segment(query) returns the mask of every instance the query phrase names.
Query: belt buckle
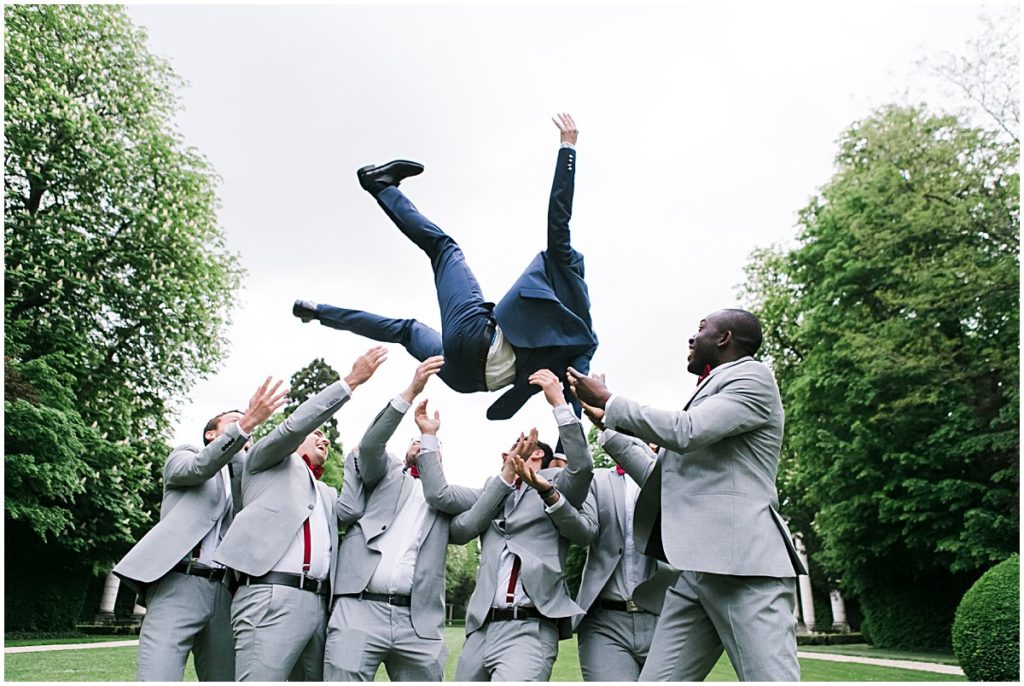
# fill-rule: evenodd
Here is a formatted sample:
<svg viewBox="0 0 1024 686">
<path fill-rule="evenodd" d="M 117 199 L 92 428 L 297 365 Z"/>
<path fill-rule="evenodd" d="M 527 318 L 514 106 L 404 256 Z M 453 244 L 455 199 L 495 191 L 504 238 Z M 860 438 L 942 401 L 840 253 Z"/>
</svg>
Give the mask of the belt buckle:
<svg viewBox="0 0 1024 686">
<path fill-rule="evenodd" d="M 638 612 L 642 611 L 632 599 L 625 600 L 626 607 L 626 611 L 632 613 Z"/>
<path fill-rule="evenodd" d="M 395 595 L 389 592 L 387 595 L 387 603 L 390 605 L 395 605 L 394 601 Z"/>
<path fill-rule="evenodd" d="M 514 606 L 510 609 L 512 609 L 512 616 L 513 620 L 518 620 L 519 618 L 519 611 L 520 607 L 518 606 Z"/>
</svg>

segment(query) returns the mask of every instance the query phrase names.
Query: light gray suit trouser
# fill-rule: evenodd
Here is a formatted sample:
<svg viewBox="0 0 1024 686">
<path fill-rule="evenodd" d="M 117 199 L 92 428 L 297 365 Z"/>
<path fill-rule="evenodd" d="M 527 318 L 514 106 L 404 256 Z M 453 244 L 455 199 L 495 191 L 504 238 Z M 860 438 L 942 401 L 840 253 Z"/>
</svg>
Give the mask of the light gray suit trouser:
<svg viewBox="0 0 1024 686">
<path fill-rule="evenodd" d="M 235 644 L 236 681 L 322 681 L 324 648 L 327 619 L 327 597 L 307 591 L 276 584 L 259 584 L 239 587 L 233 600 L 231 618 Z"/>
<path fill-rule="evenodd" d="M 581 670 L 585 681 L 605 681 L 624 682 L 637 681 L 649 653 L 658 616 L 648 612 L 630 612 L 602 609 L 592 609 L 580 624 L 578 631 L 578 645 Z"/>
<path fill-rule="evenodd" d="M 234 679 L 234 658 L 230 626 L 231 596 L 225 584 L 201 577 L 170 572 L 148 588 L 146 595 L 147 611 L 141 629 L 137 660 L 137 681 L 181 681 L 190 649 L 194 655 L 196 672 L 200 681 L 230 681 Z"/>
<path fill-rule="evenodd" d="M 425 639 L 416 634 L 411 618 L 411 608 L 395 606 L 384 602 L 358 599 L 354 597 L 339 597 L 331 613 L 328 629 L 324 677 L 326 681 L 373 681 L 379 665 L 383 663 L 391 681 L 416 681 L 421 682 L 442 681 L 448 654 L 443 638 Z"/>
<path fill-rule="evenodd" d="M 548 681 L 558 653 L 559 638 L 556 624 L 551 620 L 527 619 L 528 620 L 488 621 L 480 628 L 467 637 L 456 668 L 455 681 Z"/>
<path fill-rule="evenodd" d="M 668 589 L 652 643 L 649 656 L 640 676 L 640 681 L 703 681 L 725 649 L 740 681 L 800 681 L 800 670 L 796 655 L 795 616 L 795 579 L 757 576 L 736 576 L 684 571 L 674 585 Z"/>
</svg>

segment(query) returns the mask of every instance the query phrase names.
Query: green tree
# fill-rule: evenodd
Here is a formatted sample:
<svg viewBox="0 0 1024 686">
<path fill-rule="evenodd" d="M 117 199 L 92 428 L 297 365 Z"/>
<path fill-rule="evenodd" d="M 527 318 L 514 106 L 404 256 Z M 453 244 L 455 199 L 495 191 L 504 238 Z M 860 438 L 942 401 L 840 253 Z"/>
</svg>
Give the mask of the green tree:
<svg viewBox="0 0 1024 686">
<path fill-rule="evenodd" d="M 446 586 L 445 599 L 446 605 L 453 608 L 453 617 L 464 618 L 467 606 L 475 586 L 477 573 L 479 565 L 479 538 L 464 545 L 449 545 L 447 550 L 446 567 Z"/>
<path fill-rule="evenodd" d="M 1019 430 L 1019 183 L 1017 146 L 1002 142 L 995 133 L 967 126 L 954 117 L 933 115 L 922 108 L 888 107 L 853 125 L 841 138 L 835 176 L 801 213 L 798 246 L 788 253 L 778 249 L 756 252 L 749 267 L 746 296 L 766 325 L 766 354 L 776 368 L 787 411 L 787 432 L 779 487 L 795 528 L 821 537 L 815 559 L 860 600 L 870 634 L 880 645 L 948 645 L 952 613 L 962 592 L 986 568 L 1015 550 L 1018 542 Z"/>
<path fill-rule="evenodd" d="M 17 5 L 4 7 L 5 77 L 5 385 L 23 390 L 6 401 L 5 508 L 8 562 L 36 556 L 41 541 L 58 567 L 66 563 L 69 576 L 110 566 L 152 522 L 151 511 L 159 496 L 158 472 L 166 455 L 170 405 L 220 361 L 225 345 L 222 335 L 232 295 L 241 277 L 236 257 L 227 252 L 216 219 L 215 177 L 202 157 L 184 145 L 171 124 L 178 81 L 168 66 L 147 52 L 144 32 L 132 26 L 122 6 Z M 59 596 L 61 590 L 42 588 L 30 572 L 20 581 L 8 574 L 8 596 L 20 594 L 18 583 L 34 583 L 23 591 L 38 597 Z"/>
</svg>

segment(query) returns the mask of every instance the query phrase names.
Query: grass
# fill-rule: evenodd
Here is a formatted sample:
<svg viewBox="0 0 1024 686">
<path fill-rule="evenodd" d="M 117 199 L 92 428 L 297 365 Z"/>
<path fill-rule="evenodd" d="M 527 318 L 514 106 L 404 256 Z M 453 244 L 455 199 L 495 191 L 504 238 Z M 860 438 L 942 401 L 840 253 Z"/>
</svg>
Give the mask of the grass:
<svg viewBox="0 0 1024 686">
<path fill-rule="evenodd" d="M 851 644 L 831 646 L 799 646 L 800 652 L 817 652 L 862 657 L 918 661 L 957 666 L 959 662 L 953 654 L 948 652 L 899 651 L 876 648 L 868 644 Z"/>
<path fill-rule="evenodd" d="M 126 647 L 15 654 L 5 655 L 5 680 L 10 681 L 134 681 L 136 647 Z M 965 681 L 964 677 L 926 672 L 848 663 L 839 663 L 808 659 L 801 659 L 802 680 L 808 681 Z M 558 657 L 552 673 L 552 681 L 581 681 L 575 638 L 561 642 Z M 449 651 L 449 657 L 445 672 L 446 681 L 453 678 L 458 655 L 463 642 L 464 629 L 452 627 L 445 629 L 445 638 Z M 709 676 L 707 681 L 736 681 L 736 675 L 724 654 Z M 870 656 L 903 659 L 916 659 L 912 655 L 927 655 L 918 653 L 902 653 L 894 651 L 872 651 Z M 185 675 L 186 681 L 196 681 L 196 676 L 190 658 Z M 821 647 L 818 652 L 838 653 L 840 648 L 850 649 L 850 646 Z M 377 681 L 387 681 L 382 668 L 377 675 Z M 90 637 L 97 639 L 115 640 L 125 637 Z M 861 649 L 856 655 L 868 655 Z M 811 647 L 801 647 L 802 652 Z M 72 642 L 68 639 L 59 642 Z"/>
</svg>

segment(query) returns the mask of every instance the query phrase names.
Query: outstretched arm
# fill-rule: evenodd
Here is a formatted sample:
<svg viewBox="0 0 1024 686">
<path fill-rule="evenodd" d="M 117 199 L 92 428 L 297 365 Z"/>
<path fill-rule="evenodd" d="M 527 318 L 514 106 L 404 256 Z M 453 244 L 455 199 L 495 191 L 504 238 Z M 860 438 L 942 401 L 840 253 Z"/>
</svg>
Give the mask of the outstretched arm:
<svg viewBox="0 0 1024 686">
<path fill-rule="evenodd" d="M 280 463 L 295 451 L 307 436 L 337 412 L 350 397 L 353 390 L 369 379 L 386 358 L 387 350 L 382 346 L 376 346 L 356 360 L 350 373 L 344 379 L 332 384 L 300 405 L 295 412 L 251 448 L 246 459 L 246 471 L 254 473 L 268 469 Z"/>
<path fill-rule="evenodd" d="M 351 451 L 345 458 L 342 488 L 336 501 L 335 509 L 340 527 L 348 527 L 361 517 L 365 510 L 365 495 L 362 481 L 356 462 L 356 451 Z"/>
<path fill-rule="evenodd" d="M 571 116 L 563 113 L 552 119 L 560 132 L 560 141 L 563 145 L 559 150 L 554 178 L 549 202 L 548 221 L 548 238 L 547 255 L 556 262 L 578 271 L 583 277 L 583 257 L 571 247 L 569 227 L 572 211 L 576 157 L 575 145 L 579 133 Z"/>
<path fill-rule="evenodd" d="M 385 447 L 415 398 L 424 388 L 429 378 L 438 372 L 443 365 L 443 356 L 435 356 L 429 358 L 417 366 L 412 382 L 400 395 L 392 400 L 375 418 L 361 440 L 359 446 L 359 463 L 364 487 L 369 490 L 374 488 L 387 472 L 389 459 L 386 454 Z"/>
<path fill-rule="evenodd" d="M 272 378 L 268 377 L 251 398 L 246 411 L 238 421 L 229 425 L 222 435 L 216 437 L 199 452 L 191 446 L 183 446 L 175 450 L 167 459 L 164 466 L 164 482 L 167 487 L 187 487 L 201 484 L 214 475 L 238 453 L 246 443 L 251 432 L 286 402 L 288 389 L 278 392 L 280 381 L 271 387 Z M 215 431 L 207 432 L 207 440 L 214 436 Z"/>
</svg>

